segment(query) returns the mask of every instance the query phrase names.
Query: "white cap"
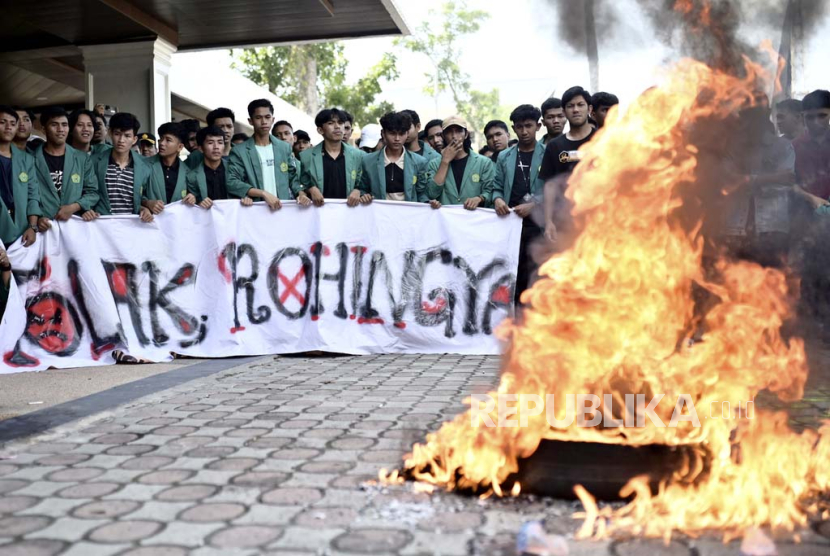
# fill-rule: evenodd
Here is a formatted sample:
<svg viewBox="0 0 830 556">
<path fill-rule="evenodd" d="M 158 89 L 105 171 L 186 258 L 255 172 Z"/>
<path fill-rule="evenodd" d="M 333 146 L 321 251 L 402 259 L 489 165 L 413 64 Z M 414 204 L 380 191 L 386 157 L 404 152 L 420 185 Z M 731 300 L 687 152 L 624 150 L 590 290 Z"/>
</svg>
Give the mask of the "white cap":
<svg viewBox="0 0 830 556">
<path fill-rule="evenodd" d="M 378 144 L 381 138 L 381 126 L 378 124 L 367 124 L 362 127 L 359 145 L 360 148 L 367 148 L 374 149 Z"/>
</svg>

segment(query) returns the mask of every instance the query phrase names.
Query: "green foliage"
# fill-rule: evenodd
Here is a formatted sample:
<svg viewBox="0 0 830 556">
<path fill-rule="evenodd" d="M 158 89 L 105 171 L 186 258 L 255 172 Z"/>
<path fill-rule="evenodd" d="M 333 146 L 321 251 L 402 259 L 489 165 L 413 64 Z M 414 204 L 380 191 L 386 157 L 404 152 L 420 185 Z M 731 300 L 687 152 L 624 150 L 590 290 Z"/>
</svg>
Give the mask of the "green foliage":
<svg viewBox="0 0 830 556">
<path fill-rule="evenodd" d="M 376 123 L 383 114 L 394 110 L 394 106 L 386 101 L 372 102 L 382 91 L 381 80 L 391 82 L 399 77 L 396 57 L 390 53 L 385 53 L 382 59 L 370 69 L 366 76 L 358 80 L 355 85 L 349 86 L 345 84 L 345 74 L 341 77 L 339 83 L 334 83 L 325 91 L 326 106 L 337 106 L 343 108 L 351 113 L 359 125 L 364 125 L 368 123 Z"/>
<path fill-rule="evenodd" d="M 348 84 L 346 78 L 348 62 L 344 55 L 344 46 L 340 41 L 314 44 L 286 46 L 276 46 L 238 50 L 233 52 L 235 67 L 251 80 L 266 87 L 274 94 L 312 115 L 321 107 L 336 106 L 349 111 L 359 125 L 376 121 L 382 114 L 393 109 L 389 102 L 373 102 L 382 91 L 381 81 L 392 81 L 398 78 L 397 61 L 393 54 L 388 53 L 360 79 L 353 85 Z"/>
<path fill-rule="evenodd" d="M 460 41 L 464 36 L 476 33 L 480 28 L 481 23 L 490 17 L 486 11 L 468 9 L 466 1 L 462 0 L 457 1 L 449 0 L 443 4 L 438 12 L 431 10 L 429 19 L 416 29 L 412 35 L 396 39 L 395 44 L 400 45 L 413 52 L 423 54 L 429 58 L 438 76 L 436 92 L 435 74 L 426 74 L 424 92 L 432 96 L 449 91 L 453 98 L 457 112 L 465 117 L 472 129 L 482 130 L 485 123 L 492 119 L 504 119 L 504 110 L 499 101 L 499 90 L 495 88 L 489 92 L 478 91 L 471 88 L 468 74 L 462 71 L 459 62 L 461 55 Z"/>
</svg>

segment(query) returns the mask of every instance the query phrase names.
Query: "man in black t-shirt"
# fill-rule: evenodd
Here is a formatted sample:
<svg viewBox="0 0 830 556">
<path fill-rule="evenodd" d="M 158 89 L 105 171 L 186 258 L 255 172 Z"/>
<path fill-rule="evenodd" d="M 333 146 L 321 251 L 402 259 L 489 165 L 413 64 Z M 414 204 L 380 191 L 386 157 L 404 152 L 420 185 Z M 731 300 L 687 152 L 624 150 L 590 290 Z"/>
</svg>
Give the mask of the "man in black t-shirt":
<svg viewBox="0 0 830 556">
<path fill-rule="evenodd" d="M 557 221 L 562 228 L 570 229 L 569 207 L 565 203 L 564 193 L 567 187 L 568 177 L 581 158 L 579 150 L 581 146 L 591 140 L 595 132 L 589 123 L 591 95 L 580 86 L 569 88 L 562 96 L 562 103 L 569 126 L 569 132 L 550 141 L 546 147 L 539 176 L 544 181 L 545 235 L 549 241 L 556 243 L 561 230 L 557 230 Z"/>
</svg>

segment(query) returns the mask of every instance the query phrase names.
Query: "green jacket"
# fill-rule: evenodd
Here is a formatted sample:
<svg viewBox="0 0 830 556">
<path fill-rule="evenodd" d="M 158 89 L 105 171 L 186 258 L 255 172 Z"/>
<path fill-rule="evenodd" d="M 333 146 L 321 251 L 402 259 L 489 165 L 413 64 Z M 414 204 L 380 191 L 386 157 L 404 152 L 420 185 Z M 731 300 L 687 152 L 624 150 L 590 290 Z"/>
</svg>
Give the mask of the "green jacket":
<svg viewBox="0 0 830 556">
<path fill-rule="evenodd" d="M 171 198 L 167 199 L 167 194 L 163 166 L 159 154 L 143 159 L 151 167 L 149 192 L 146 197 L 152 200 L 160 200 L 167 204 L 181 200 L 186 196 L 187 192 L 186 186 L 189 169 L 184 162 L 179 161 L 179 168 L 176 185 Z"/>
<path fill-rule="evenodd" d="M 192 193 L 196 198 L 198 204 L 208 197 L 206 178 L 204 170 L 205 166 L 202 164 L 187 174 L 186 193 Z M 226 179 L 227 181 L 227 161 L 223 160 L 223 164 L 225 165 Z"/>
<path fill-rule="evenodd" d="M 301 152 L 300 157 L 302 172 L 300 179 L 303 191 L 313 187 L 318 187 L 324 194 L 323 159 L 324 141 L 311 148 Z M 347 196 L 356 188 L 360 189 L 361 183 L 362 161 L 366 153 L 343 142 L 345 161 Z"/>
<path fill-rule="evenodd" d="M 427 160 L 420 156 L 404 149 L 404 186 L 405 200 L 411 202 L 428 202 L 426 195 L 426 170 Z M 371 193 L 377 200 L 385 200 L 387 195 L 386 182 L 386 171 L 384 163 L 384 150 L 382 150 L 365 155 L 362 161 L 362 176 L 360 188 L 362 194 Z"/>
<path fill-rule="evenodd" d="M 112 149 L 112 145 L 108 143 L 104 142 L 105 143 L 100 143 L 92 145 L 90 153 L 88 153 L 88 156 L 95 156 L 101 153 L 101 152 L 108 151 Z"/>
<path fill-rule="evenodd" d="M 40 201 L 40 190 L 34 160 L 31 154 L 20 150 L 12 145 L 11 150 L 12 165 L 11 173 L 13 193 L 15 205 L 15 218 L 11 218 L 9 211 L 1 197 L 0 200 L 0 240 L 7 246 L 17 240 L 29 227 L 28 216 L 42 216 Z"/>
<path fill-rule="evenodd" d="M 196 150 L 189 153 L 188 157 L 186 158 L 184 162 L 188 169 L 189 170 L 193 170 L 201 164 L 204 159 L 204 155 L 200 150 Z"/>
<path fill-rule="evenodd" d="M 500 198 L 509 203 L 515 176 L 518 154 L 518 144 L 503 151 L 499 154 L 496 164 L 496 174 L 492 197 L 492 202 Z M 545 145 L 537 141 L 532 157 L 530 172 L 529 171 L 531 189 L 530 194 L 541 200 L 544 188 L 544 182 L 538 176 L 545 150 Z"/>
<path fill-rule="evenodd" d="M 230 196 L 241 198 L 246 196 L 249 189 L 254 188 L 264 190 L 264 182 L 261 163 L 255 144 L 255 136 L 231 149 L 227 170 L 226 185 Z M 274 154 L 275 160 L 274 172 L 276 177 L 277 197 L 282 200 L 293 200 L 300 189 L 297 168 L 294 164 L 290 146 L 285 142 L 269 135 Z"/>
<path fill-rule="evenodd" d="M 100 198 L 94 210 L 102 215 L 111 215 L 112 213 L 106 185 L 106 175 L 111 154 L 111 148 L 94 155 L 90 161 L 93 167 L 93 176 L 96 180 Z M 150 194 L 150 182 L 151 168 L 147 163 L 145 158 L 135 153 L 131 149 L 130 154 L 134 170 L 134 215 L 139 213 L 142 199 L 147 199 Z"/>
<path fill-rule="evenodd" d="M 427 197 L 432 200 L 439 200 L 442 205 L 454 205 L 463 204 L 468 197 L 484 196 L 484 203 L 480 206 L 489 206 L 491 201 L 495 179 L 495 166 L 490 159 L 476 153 L 471 150 L 468 155 L 468 160 L 465 169 L 461 186 L 457 186 L 451 166 L 448 170 L 444 185 L 435 184 L 434 177 L 437 172 L 441 162 L 440 157 L 429 161 L 427 168 L 429 180 L 427 184 Z"/>
<path fill-rule="evenodd" d="M 96 181 L 93 176 L 93 168 L 88 154 L 66 145 L 61 190 L 59 194 L 54 186 L 43 152 L 45 144 L 40 144 L 36 150 L 34 156 L 40 191 L 40 202 L 43 214 L 48 218 L 54 218 L 61 206 L 78 202 L 81 207 L 80 212 L 84 212 L 93 208 L 99 200 L 99 193 Z"/>
<path fill-rule="evenodd" d="M 419 144 L 422 150 L 422 154 L 420 155 L 428 161 L 430 161 L 436 158 L 441 159 L 441 154 L 430 146 L 429 144 L 422 140 L 419 140 Z"/>
</svg>

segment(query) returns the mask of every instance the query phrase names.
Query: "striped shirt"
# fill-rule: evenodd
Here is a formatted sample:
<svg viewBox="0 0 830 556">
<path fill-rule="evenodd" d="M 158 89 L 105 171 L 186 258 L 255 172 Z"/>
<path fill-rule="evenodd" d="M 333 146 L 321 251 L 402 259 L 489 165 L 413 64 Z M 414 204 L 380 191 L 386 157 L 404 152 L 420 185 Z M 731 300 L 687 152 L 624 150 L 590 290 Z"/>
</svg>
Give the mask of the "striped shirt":
<svg viewBox="0 0 830 556">
<path fill-rule="evenodd" d="M 111 211 L 112 215 L 125 214 L 135 214 L 134 203 L 134 170 L 132 158 L 126 167 L 122 168 L 115 163 L 111 156 L 105 178 L 108 198 L 110 203 Z"/>
</svg>

